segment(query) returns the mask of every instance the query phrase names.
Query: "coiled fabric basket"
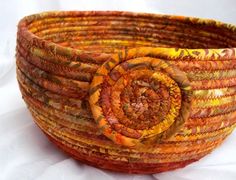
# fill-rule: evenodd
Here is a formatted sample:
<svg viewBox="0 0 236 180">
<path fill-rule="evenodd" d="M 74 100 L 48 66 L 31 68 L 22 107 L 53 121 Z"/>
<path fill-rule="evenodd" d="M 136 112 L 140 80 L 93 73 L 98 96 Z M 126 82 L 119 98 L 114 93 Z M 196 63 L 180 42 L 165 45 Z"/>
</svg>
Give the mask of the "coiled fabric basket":
<svg viewBox="0 0 236 180">
<path fill-rule="evenodd" d="M 221 143 L 232 131 L 236 125 L 236 27 L 215 21 L 184 17 L 124 12 L 91 12 L 49 12 L 28 16 L 21 20 L 18 26 L 16 59 L 17 65 L 17 77 L 23 97 L 36 123 L 48 137 L 49 139 L 75 158 L 90 165 L 109 170 L 132 173 L 157 173 L 183 167 L 190 163 L 198 160 L 208 154 Z"/>
</svg>

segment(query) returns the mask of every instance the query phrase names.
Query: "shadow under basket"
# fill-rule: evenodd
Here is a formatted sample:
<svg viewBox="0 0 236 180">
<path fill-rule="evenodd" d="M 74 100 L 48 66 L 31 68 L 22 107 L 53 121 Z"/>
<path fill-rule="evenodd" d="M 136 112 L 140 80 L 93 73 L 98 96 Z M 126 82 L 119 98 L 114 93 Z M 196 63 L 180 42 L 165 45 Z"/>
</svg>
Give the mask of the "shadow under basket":
<svg viewBox="0 0 236 180">
<path fill-rule="evenodd" d="M 183 167 L 207 155 L 220 144 L 233 130 L 236 124 L 236 27 L 212 20 L 207 20 L 187 17 L 125 12 L 103 11 L 85 11 L 79 12 L 71 11 L 69 12 L 46 12 L 25 17 L 20 21 L 18 26 L 16 55 L 17 71 L 17 77 L 22 95 L 36 123 L 48 137 L 54 143 L 75 158 L 85 163 L 96 167 L 114 171 L 145 174 L 162 172 Z"/>
</svg>

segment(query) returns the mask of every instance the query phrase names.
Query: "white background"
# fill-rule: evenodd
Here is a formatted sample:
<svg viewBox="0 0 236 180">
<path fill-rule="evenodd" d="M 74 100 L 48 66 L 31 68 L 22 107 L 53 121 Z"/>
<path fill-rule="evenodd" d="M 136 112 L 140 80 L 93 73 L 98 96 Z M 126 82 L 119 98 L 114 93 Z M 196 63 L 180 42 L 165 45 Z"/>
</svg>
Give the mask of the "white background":
<svg viewBox="0 0 236 180">
<path fill-rule="evenodd" d="M 17 23 L 23 16 L 43 11 L 56 10 L 117 10 L 173 14 L 215 19 L 229 23 L 236 24 L 236 0 L 63 0 L 1 0 L 0 5 L 0 180 L 6 180 L 10 179 L 14 180 L 49 179 L 83 180 L 88 179 L 111 180 L 115 179 L 134 180 L 147 180 L 151 179 L 170 180 L 185 180 L 189 179 L 204 180 L 236 180 L 236 131 L 226 140 L 222 146 L 218 148 L 212 153 L 196 163 L 194 163 L 183 169 L 149 176 L 120 174 L 100 170 L 80 163 L 65 155 L 49 142 L 33 122 L 31 117 L 27 110 L 19 92 L 15 76 L 15 58 L 14 60 L 15 49 L 16 31 Z"/>
</svg>

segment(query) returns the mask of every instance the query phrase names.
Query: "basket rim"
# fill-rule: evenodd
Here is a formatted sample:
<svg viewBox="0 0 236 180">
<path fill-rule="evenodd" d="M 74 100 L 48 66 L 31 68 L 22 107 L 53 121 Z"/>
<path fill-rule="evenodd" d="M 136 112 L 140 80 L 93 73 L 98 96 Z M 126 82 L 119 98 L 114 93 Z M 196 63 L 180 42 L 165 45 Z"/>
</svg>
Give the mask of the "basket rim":
<svg viewBox="0 0 236 180">
<path fill-rule="evenodd" d="M 33 21 L 45 18 L 52 17 L 65 17 L 72 16 L 76 17 L 81 16 L 91 16 L 102 15 L 109 16 L 111 15 L 128 17 L 157 18 L 163 18 L 174 20 L 181 22 L 185 22 L 190 23 L 194 25 L 206 25 L 217 28 L 223 28 L 228 30 L 236 34 L 236 25 L 219 21 L 213 19 L 201 18 L 190 16 L 175 15 L 159 14 L 140 12 L 118 11 L 95 11 L 47 11 L 26 16 L 19 21 L 18 26 L 18 33 L 20 32 L 22 36 L 22 34 L 29 40 L 35 40 L 45 45 L 45 47 L 51 50 L 56 48 L 58 54 L 66 55 L 70 55 L 71 52 L 76 55 L 102 55 L 102 58 L 107 59 L 108 57 L 112 58 L 113 55 L 116 55 L 121 52 L 112 54 L 106 53 L 96 53 L 92 51 L 89 51 L 77 49 L 60 45 L 51 41 L 46 40 L 36 35 L 28 30 L 28 25 Z M 207 60 L 236 60 L 236 47 L 224 48 L 199 48 L 191 49 L 193 48 L 163 47 L 137 47 L 135 48 L 131 48 L 127 51 L 141 51 L 145 48 L 151 50 L 154 56 L 156 55 L 173 60 L 177 59 L 181 59 L 188 60 L 186 59 Z M 203 52 L 201 51 L 207 52 L 208 56 L 203 56 L 193 53 L 196 52 Z M 181 52 L 187 52 L 180 56 L 178 52 Z M 224 54 L 227 53 L 227 55 Z"/>
</svg>

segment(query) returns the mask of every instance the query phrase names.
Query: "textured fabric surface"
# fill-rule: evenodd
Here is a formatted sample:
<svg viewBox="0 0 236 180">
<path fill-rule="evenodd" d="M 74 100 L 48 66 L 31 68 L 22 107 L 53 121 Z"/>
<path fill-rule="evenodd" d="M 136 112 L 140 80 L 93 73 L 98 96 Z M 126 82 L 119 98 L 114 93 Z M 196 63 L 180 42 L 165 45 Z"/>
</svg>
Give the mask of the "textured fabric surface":
<svg viewBox="0 0 236 180">
<path fill-rule="evenodd" d="M 180 5 L 174 5 L 170 3 L 162 3 L 149 0 L 144 1 L 136 2 L 136 6 L 131 6 L 134 1 L 130 1 L 124 4 L 113 1 L 106 3 L 105 0 L 98 4 L 87 1 L 81 1 L 81 3 L 68 3 L 60 1 L 55 1 L 56 3 L 37 2 L 29 1 L 29 3 L 20 9 L 20 1 L 10 0 L 11 1 L 1 2 L 0 7 L 4 9 L 0 14 L 0 24 L 5 24 L 1 34 L 0 60 L 0 157 L 0 164 L 1 172 L 0 179 L 80 179 L 123 179 L 127 180 L 156 179 L 220 179 L 236 179 L 236 159 L 235 155 L 236 141 L 236 132 L 230 135 L 223 144 L 212 153 L 199 161 L 183 169 L 151 176 L 131 175 L 107 172 L 85 165 L 74 160 L 60 151 L 51 143 L 47 139 L 36 126 L 33 122 L 31 117 L 24 104 L 19 91 L 15 76 L 14 55 L 16 22 L 22 17 L 29 14 L 47 10 L 64 9 L 76 9 L 80 10 L 97 9 L 127 10 L 151 12 L 160 12 L 172 14 L 178 14 L 218 19 L 227 22 L 235 23 L 235 5 L 234 1 L 227 0 L 216 5 L 208 11 L 207 10 L 213 1 L 208 2 L 202 1 L 191 4 L 184 0 Z M 199 6 L 204 2 L 205 6 Z M 6 19 L 4 15 L 10 17 Z"/>
</svg>

